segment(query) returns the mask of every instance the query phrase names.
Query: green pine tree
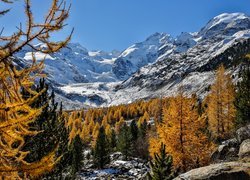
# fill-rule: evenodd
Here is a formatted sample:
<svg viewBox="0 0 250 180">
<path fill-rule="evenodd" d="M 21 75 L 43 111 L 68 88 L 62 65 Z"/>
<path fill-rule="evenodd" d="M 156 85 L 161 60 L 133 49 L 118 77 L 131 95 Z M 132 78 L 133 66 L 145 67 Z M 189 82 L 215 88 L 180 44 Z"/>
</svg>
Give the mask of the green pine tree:
<svg viewBox="0 0 250 180">
<path fill-rule="evenodd" d="M 164 144 L 161 144 L 161 146 L 159 154 L 155 153 L 154 156 L 154 161 L 150 161 L 150 165 L 151 171 L 152 172 L 148 173 L 148 179 L 151 180 L 170 180 L 174 178 L 175 177 L 175 173 L 173 170 L 173 161 L 172 156 L 168 155 L 166 152 L 166 148 Z"/>
<path fill-rule="evenodd" d="M 112 151 L 115 151 L 116 149 L 117 143 L 116 134 L 114 129 L 113 128 L 111 132 L 110 143 L 110 147 Z"/>
<path fill-rule="evenodd" d="M 71 157 L 72 155 L 71 162 L 71 175 L 74 180 L 76 176 L 76 173 L 80 171 L 82 167 L 83 163 L 83 158 L 84 160 L 83 153 L 83 143 L 80 137 L 79 136 L 78 134 L 74 139 L 72 143 L 70 148 L 71 150 Z"/>
<path fill-rule="evenodd" d="M 142 124 L 140 126 L 139 131 L 139 135 L 141 138 L 145 138 L 147 134 L 148 125 L 146 120 L 144 120 Z"/>
<path fill-rule="evenodd" d="M 60 136 L 58 144 L 57 155 L 57 157 L 60 157 L 60 160 L 56 165 L 53 171 L 46 176 L 45 178 L 50 179 L 59 179 L 68 178 L 70 179 L 71 177 L 65 177 L 65 172 L 70 172 L 70 169 L 72 165 L 72 157 L 73 157 L 72 153 L 72 149 L 68 146 L 69 142 L 69 138 L 68 140 L 70 130 L 65 127 L 65 120 L 63 116 L 60 114 L 62 114 L 62 104 L 61 102 L 58 114 L 59 114 L 62 116 L 59 116 L 59 122 L 61 122 L 59 128 Z M 69 174 L 69 176 L 70 176 L 73 174 Z"/>
<path fill-rule="evenodd" d="M 59 130 L 61 123 L 60 121 L 59 123 L 59 116 L 60 116 L 57 112 L 57 108 L 58 104 L 54 101 L 55 95 L 53 91 L 50 96 L 48 90 L 48 85 L 46 84 L 44 79 L 41 79 L 39 83 L 36 87 L 36 91 L 38 92 L 42 92 L 38 99 L 32 104 L 30 105 L 34 108 L 39 108 L 44 107 L 42 112 L 35 122 L 32 123 L 32 128 L 35 130 L 41 132 L 36 135 L 37 136 L 31 137 L 27 137 L 26 139 L 26 143 L 24 147 L 24 150 L 30 151 L 30 152 L 25 159 L 29 162 L 35 162 L 39 160 L 47 154 L 53 151 L 57 147 L 60 140 L 60 134 Z M 26 92 L 23 92 L 24 97 L 27 96 L 33 96 Z"/>
<path fill-rule="evenodd" d="M 101 126 L 99 130 L 99 132 L 94 149 L 93 148 L 93 153 L 94 161 L 95 165 L 99 168 L 104 168 L 105 165 L 110 162 L 110 154 L 109 143 L 107 137 L 105 133 L 105 130 L 103 126 Z"/>
<path fill-rule="evenodd" d="M 130 129 L 132 137 L 132 141 L 135 142 L 136 142 L 136 141 L 138 138 L 138 134 L 139 130 L 135 120 L 133 120 L 130 125 Z"/>
<path fill-rule="evenodd" d="M 139 129 L 135 120 L 133 120 L 130 125 L 131 140 L 132 146 L 132 152 L 135 157 L 138 153 L 137 150 L 137 142 L 139 135 Z"/>
<path fill-rule="evenodd" d="M 146 120 L 144 120 L 143 123 L 141 123 L 139 127 L 138 138 L 136 142 L 136 147 L 135 145 L 136 152 L 136 156 L 146 160 L 150 159 L 149 158 L 149 149 L 148 151 L 149 147 L 148 136 L 147 137 L 148 127 L 150 125 L 148 125 Z"/>
<path fill-rule="evenodd" d="M 63 116 L 62 103 L 58 109 L 58 103 L 55 102 L 55 95 L 53 91 L 49 95 L 49 89 L 44 79 L 41 79 L 38 84 L 35 88 L 37 92 L 42 92 L 38 99 L 30 106 L 37 108 L 44 107 L 42 113 L 32 125 L 35 130 L 40 131 L 40 133 L 33 137 L 27 137 L 25 146 L 23 150 L 31 152 L 26 157 L 27 162 L 35 162 L 41 159 L 44 155 L 49 153 L 56 149 L 56 153 L 58 158 L 60 157 L 60 159 L 57 163 L 53 171 L 49 173 L 44 175 L 44 178 L 50 178 L 54 179 L 63 177 L 63 173 L 67 171 L 72 164 L 70 160 L 72 156 L 68 146 L 68 142 L 69 132 L 65 125 L 65 121 Z M 27 97 L 33 96 L 24 90 L 23 89 L 23 94 L 24 98 L 29 98 Z"/>
<path fill-rule="evenodd" d="M 118 145 L 118 149 L 124 156 L 126 161 L 128 158 L 128 157 L 132 155 L 132 141 L 131 143 L 132 136 L 129 128 L 126 124 L 126 122 L 121 128 L 119 133 L 118 136 L 118 142 L 117 147 Z"/>
<path fill-rule="evenodd" d="M 246 59 L 247 64 L 244 67 L 239 76 L 243 79 L 237 84 L 237 90 L 235 103 L 236 109 L 236 126 L 238 127 L 243 126 L 249 123 L 250 121 L 250 60 L 248 59 Z"/>
</svg>

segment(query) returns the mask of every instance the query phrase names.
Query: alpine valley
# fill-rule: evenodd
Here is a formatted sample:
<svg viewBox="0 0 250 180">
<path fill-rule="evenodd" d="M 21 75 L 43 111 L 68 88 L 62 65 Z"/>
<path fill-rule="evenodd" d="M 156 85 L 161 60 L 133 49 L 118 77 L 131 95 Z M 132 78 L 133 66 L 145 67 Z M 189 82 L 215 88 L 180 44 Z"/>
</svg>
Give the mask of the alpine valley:
<svg viewBox="0 0 250 180">
<path fill-rule="evenodd" d="M 139 99 L 148 99 L 153 97 L 157 97 L 174 95 L 179 87 L 183 86 L 188 96 L 195 92 L 201 99 L 207 94 L 209 87 L 213 82 L 215 77 L 214 72 L 221 63 L 235 76 L 234 81 L 237 81 L 237 74 L 241 65 L 239 59 L 243 56 L 250 52 L 250 17 L 242 13 L 225 13 L 215 17 L 208 22 L 200 31 L 192 33 L 184 32 L 177 37 L 173 37 L 166 33 L 156 33 L 148 37 L 145 41 L 134 44 L 121 52 L 117 51 L 107 52 L 97 50 L 90 51 L 76 43 L 70 43 L 67 47 L 56 53 L 48 55 L 37 53 L 34 54 L 38 61 L 45 59 L 45 66 L 44 73 L 47 74 L 47 78 L 49 83 L 56 93 L 58 101 L 64 101 L 65 108 L 70 109 L 75 109 L 81 107 L 96 107 L 130 103 Z M 32 62 L 32 51 L 28 46 L 16 54 L 18 65 L 25 66 Z M 39 47 L 46 48 L 43 44 L 38 44 Z"/>
</svg>

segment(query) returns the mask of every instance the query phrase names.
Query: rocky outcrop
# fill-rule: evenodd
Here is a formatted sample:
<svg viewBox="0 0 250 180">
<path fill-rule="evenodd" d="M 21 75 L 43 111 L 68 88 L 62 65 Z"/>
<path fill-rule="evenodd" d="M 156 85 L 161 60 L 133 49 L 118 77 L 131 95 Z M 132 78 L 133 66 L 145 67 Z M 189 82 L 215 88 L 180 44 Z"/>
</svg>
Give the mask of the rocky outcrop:
<svg viewBox="0 0 250 180">
<path fill-rule="evenodd" d="M 129 158 L 131 159 L 125 161 L 123 156 L 121 152 L 116 152 L 110 155 L 110 157 L 111 162 L 109 164 L 108 163 L 104 169 L 98 169 L 94 168 L 92 160 L 85 160 L 84 164 L 85 164 L 81 172 L 79 172 L 78 179 L 89 180 L 96 180 L 117 179 L 124 179 L 129 180 L 140 179 L 148 172 L 149 168 L 146 163 L 142 160 L 137 158 Z"/>
<path fill-rule="evenodd" d="M 249 139 L 250 139 L 250 124 L 241 128 L 236 131 L 236 138 L 239 143 L 242 143 L 244 140 Z"/>
<path fill-rule="evenodd" d="M 214 153 L 212 154 L 211 158 L 214 164 L 207 166 L 195 169 L 185 173 L 178 176 L 175 180 L 194 180 L 198 179 L 207 180 L 246 180 L 250 179 L 250 125 L 241 128 L 236 131 L 236 137 L 223 142 L 218 147 Z"/>
<path fill-rule="evenodd" d="M 239 158 L 241 158 L 241 159 L 246 157 L 250 157 L 250 139 L 246 139 L 248 140 L 245 140 L 241 143 L 239 151 Z"/>
<path fill-rule="evenodd" d="M 177 180 L 201 180 L 199 179 L 206 180 L 249 180 L 250 178 L 250 163 L 232 162 L 225 162 L 227 163 L 223 163 L 215 164 L 195 169 L 192 170 L 186 173 L 182 174 L 176 178 L 174 179 Z"/>
<path fill-rule="evenodd" d="M 234 161 L 238 159 L 238 154 L 239 146 L 238 142 L 236 138 L 235 138 L 222 142 L 222 143 L 211 156 L 211 158 L 213 162 L 230 161 Z"/>
<path fill-rule="evenodd" d="M 250 129 L 250 124 L 248 125 L 247 125 L 238 129 L 235 134 L 235 138 L 230 139 L 223 142 L 218 147 L 212 154 L 211 156 L 211 160 L 215 163 L 222 162 L 237 161 L 239 157 L 242 158 L 246 156 L 245 154 L 247 154 L 248 157 L 250 155 L 249 151 Z"/>
</svg>

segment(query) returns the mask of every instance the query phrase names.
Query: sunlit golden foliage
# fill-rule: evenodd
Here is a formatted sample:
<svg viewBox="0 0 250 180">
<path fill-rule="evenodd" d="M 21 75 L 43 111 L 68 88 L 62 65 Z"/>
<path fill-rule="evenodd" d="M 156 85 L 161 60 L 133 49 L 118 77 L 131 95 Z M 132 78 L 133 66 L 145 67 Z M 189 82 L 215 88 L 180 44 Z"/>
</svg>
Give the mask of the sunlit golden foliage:
<svg viewBox="0 0 250 180">
<path fill-rule="evenodd" d="M 81 116 L 80 112 L 72 112 L 69 117 L 67 121 L 67 127 L 68 127 L 70 131 L 69 136 L 69 144 L 71 144 L 74 139 L 77 135 L 80 135 L 80 137 L 82 132 L 83 126 L 83 120 Z"/>
<path fill-rule="evenodd" d="M 123 117 L 121 117 L 119 121 L 116 122 L 115 126 L 115 130 L 117 134 L 121 131 L 120 130 L 125 123 L 125 121 Z"/>
<path fill-rule="evenodd" d="M 31 9 L 31 4 L 30 0 L 25 0 L 24 3 L 25 13 L 27 22 L 25 26 L 20 25 L 15 33 L 9 36 L 4 36 L 0 33 L 0 116 L 0 179 L 15 179 L 37 177 L 53 169 L 54 166 L 57 161 L 55 158 L 55 152 L 52 152 L 38 162 L 30 163 L 26 162 L 25 158 L 29 152 L 23 152 L 21 150 L 25 142 L 25 136 L 35 136 L 38 132 L 30 130 L 30 123 L 34 121 L 39 115 L 42 109 L 31 108 L 30 105 L 41 95 L 32 89 L 35 79 L 40 76 L 43 68 L 43 62 L 37 63 L 33 53 L 33 63 L 28 67 L 23 69 L 15 67 L 14 59 L 16 58 L 13 56 L 25 46 L 29 46 L 34 52 L 41 52 L 46 54 L 56 52 L 66 45 L 70 39 L 71 35 L 64 41 L 58 42 L 54 42 L 50 41 L 51 33 L 55 32 L 63 28 L 64 23 L 68 16 L 68 9 L 66 9 L 64 3 L 57 0 L 53 0 L 48 13 L 45 17 L 44 22 L 40 23 L 35 23 Z M 38 48 L 32 45 L 33 41 L 44 43 L 47 47 L 46 49 Z M 29 98 L 23 98 L 21 92 L 23 89 L 33 96 Z M 0 15 L 6 14 L 9 10 L 0 11 Z M 6 0 L 1 0 L 0 3 L 5 2 L 11 2 Z"/>
<path fill-rule="evenodd" d="M 234 106 L 235 94 L 235 89 L 231 79 L 230 74 L 226 74 L 225 72 L 225 68 L 222 66 L 220 66 L 217 71 L 216 74 L 216 79 L 214 83 L 211 87 L 210 93 L 207 100 L 208 101 L 208 105 L 207 112 L 209 123 L 209 128 L 211 132 L 213 137 L 216 139 L 224 139 L 228 137 L 232 132 L 233 127 L 235 118 L 236 110 Z"/>
<path fill-rule="evenodd" d="M 174 163 L 175 167 L 179 168 L 183 171 L 209 163 L 209 153 L 211 153 L 213 146 L 208 140 L 207 136 L 200 130 L 205 127 L 205 123 L 202 118 L 199 117 L 196 105 L 197 101 L 196 97 L 189 98 L 185 97 L 181 91 L 178 96 L 171 98 L 168 106 L 163 108 L 163 122 L 157 126 L 157 136 L 150 139 L 150 152 L 152 156 L 157 151 L 162 143 L 166 144 L 166 151 L 173 156 Z"/>
<path fill-rule="evenodd" d="M 150 118 L 150 117 L 147 111 L 145 111 L 143 116 L 139 118 L 138 122 L 138 126 L 140 126 L 144 121 L 149 122 Z"/>
<path fill-rule="evenodd" d="M 97 122 L 94 127 L 92 134 L 92 142 L 91 143 L 92 147 L 94 147 L 96 143 L 96 140 L 99 134 L 99 130 L 101 126 L 99 126 L 101 125 Z"/>
</svg>

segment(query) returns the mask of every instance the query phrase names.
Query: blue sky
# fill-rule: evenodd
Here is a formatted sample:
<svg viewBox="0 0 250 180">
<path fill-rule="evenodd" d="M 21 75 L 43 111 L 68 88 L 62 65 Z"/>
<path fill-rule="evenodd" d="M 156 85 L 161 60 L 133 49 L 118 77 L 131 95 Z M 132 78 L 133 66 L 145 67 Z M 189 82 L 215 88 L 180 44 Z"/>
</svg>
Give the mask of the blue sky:
<svg viewBox="0 0 250 180">
<path fill-rule="evenodd" d="M 175 36 L 184 31 L 189 32 L 194 32 L 199 30 L 203 26 L 213 17 L 225 12 L 242 12 L 250 15 L 250 0 L 66 0 L 72 3 L 72 7 L 70 17 L 68 21 L 68 25 L 65 30 L 55 36 L 54 38 L 60 40 L 68 34 L 74 26 L 75 30 L 72 42 L 78 42 L 89 49 L 96 49 L 109 51 L 115 49 L 122 50 L 133 44 L 133 43 L 142 41 L 155 32 L 165 32 Z M 19 23 L 24 21 L 23 4 L 23 0 L 18 0 L 11 6 L 13 11 L 6 16 L 1 18 L 0 19 L 0 28 L 5 27 L 5 33 L 11 33 Z M 50 0 L 32 0 L 33 10 L 37 20 L 40 20 L 44 15 L 49 6 Z M 4 8 L 6 6 L 1 3 L 0 7 Z"/>
</svg>

